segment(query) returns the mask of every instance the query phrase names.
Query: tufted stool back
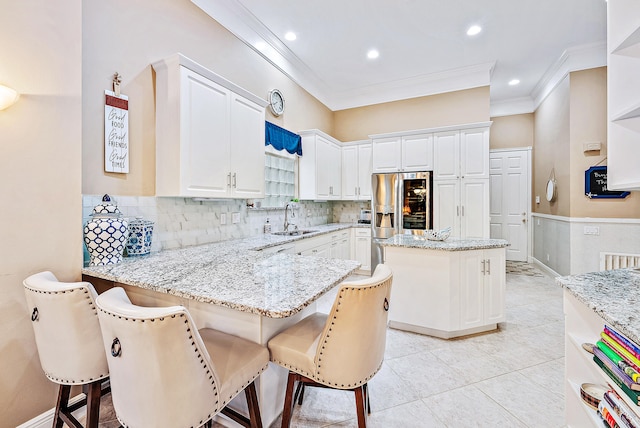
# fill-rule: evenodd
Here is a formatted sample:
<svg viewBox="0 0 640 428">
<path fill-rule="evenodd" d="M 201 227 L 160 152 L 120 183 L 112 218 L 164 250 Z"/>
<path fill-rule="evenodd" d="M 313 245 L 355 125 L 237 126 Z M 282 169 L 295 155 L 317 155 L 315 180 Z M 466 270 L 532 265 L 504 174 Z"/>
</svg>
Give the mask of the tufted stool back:
<svg viewBox="0 0 640 428">
<path fill-rule="evenodd" d="M 291 417 L 294 385 L 298 383 L 296 397 L 300 397 L 299 404 L 301 404 L 305 386 L 321 386 L 354 391 L 359 428 L 366 427 L 366 421 L 364 411 L 366 401 L 368 407 L 367 383 L 380 369 L 384 357 L 389 305 L 392 280 L 392 272 L 388 266 L 380 264 L 370 278 L 342 283 L 329 315 L 318 313 L 311 315 L 280 333 L 270 340 L 268 344 L 272 361 L 289 370 L 282 421 L 282 428 L 289 427 Z"/>
<path fill-rule="evenodd" d="M 83 427 L 72 413 L 82 406 L 87 406 L 85 427 L 98 427 L 100 400 L 101 395 L 109 392 L 109 387 L 102 388 L 102 384 L 109 376 L 108 367 L 95 304 L 96 292 L 89 282 L 60 283 L 52 272 L 46 271 L 28 277 L 23 282 L 29 313 L 31 319 L 40 360 L 43 371 L 50 380 L 60 385 L 54 416 L 54 427 L 61 428 L 64 423 L 73 427 Z M 71 385 L 82 385 L 87 397 L 72 405 L 69 404 Z"/>
<path fill-rule="evenodd" d="M 89 282 L 60 283 L 52 272 L 46 271 L 27 277 L 23 283 L 42 368 L 46 376 L 55 383 L 69 385 L 85 384 L 97 380 L 107 378 L 109 374 L 95 304 L 96 291 Z"/>
<path fill-rule="evenodd" d="M 100 295 L 97 299 L 100 321 L 111 374 L 112 401 L 118 418 L 125 427 L 193 427 L 202 425 L 209 420 L 223 407 L 219 395 L 219 382 L 217 374 L 211 365 L 209 355 L 189 313 L 183 306 L 161 307 L 143 307 L 132 305 L 123 288 L 113 288 Z"/>
</svg>

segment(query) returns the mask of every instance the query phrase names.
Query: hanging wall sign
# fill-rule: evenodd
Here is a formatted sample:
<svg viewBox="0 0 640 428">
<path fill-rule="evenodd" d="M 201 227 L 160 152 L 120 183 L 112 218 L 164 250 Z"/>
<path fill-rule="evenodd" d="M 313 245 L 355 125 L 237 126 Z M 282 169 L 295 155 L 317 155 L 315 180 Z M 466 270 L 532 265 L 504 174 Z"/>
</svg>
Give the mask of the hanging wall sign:
<svg viewBox="0 0 640 428">
<path fill-rule="evenodd" d="M 590 198 L 624 198 L 630 194 L 628 191 L 609 191 L 607 188 L 607 166 L 594 166 L 585 171 L 585 195 Z"/>
<path fill-rule="evenodd" d="M 105 172 L 129 173 L 129 155 L 128 116 L 128 97 L 121 94 L 119 88 L 120 78 L 117 72 L 114 78 L 114 91 L 105 90 L 105 138 L 104 142 L 105 148 Z"/>
</svg>

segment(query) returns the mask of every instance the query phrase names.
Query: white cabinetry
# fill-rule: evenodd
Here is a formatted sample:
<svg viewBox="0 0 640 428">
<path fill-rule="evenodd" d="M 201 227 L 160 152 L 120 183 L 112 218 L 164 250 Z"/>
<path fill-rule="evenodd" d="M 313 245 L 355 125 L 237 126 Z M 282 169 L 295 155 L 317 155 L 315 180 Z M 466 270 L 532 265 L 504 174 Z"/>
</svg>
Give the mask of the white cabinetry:
<svg viewBox="0 0 640 428">
<path fill-rule="evenodd" d="M 371 161 L 372 149 L 370 141 L 366 140 L 361 142 L 347 143 L 342 147 L 342 200 L 371 200 L 371 174 L 372 170 Z"/>
<path fill-rule="evenodd" d="M 452 236 L 456 237 L 481 239 L 489 238 L 490 233 L 489 200 L 489 127 L 477 128 L 443 132 L 434 134 L 434 171 L 433 194 L 433 209 L 434 229 L 441 229 L 447 227 L 452 227 Z"/>
<path fill-rule="evenodd" d="M 348 260 L 350 257 L 350 235 L 349 230 L 342 230 L 331 234 L 331 240 L 329 252 L 329 257 L 344 260 Z"/>
<path fill-rule="evenodd" d="M 303 156 L 299 158 L 299 198 L 306 200 L 337 200 L 341 198 L 342 156 L 340 142 L 319 130 L 299 131 L 302 138 Z"/>
<path fill-rule="evenodd" d="M 323 257 L 329 258 L 350 259 L 350 234 L 348 229 L 347 229 L 302 239 L 295 242 L 295 252 L 300 255 Z"/>
<path fill-rule="evenodd" d="M 350 258 L 361 263 L 360 271 L 364 273 L 370 273 L 371 269 L 371 228 L 353 228 L 352 244 L 352 253 Z"/>
<path fill-rule="evenodd" d="M 219 198 L 260 198 L 264 196 L 264 110 L 267 102 L 252 94 L 180 54 L 152 65 L 157 74 L 156 95 L 156 196 L 214 197 Z"/>
<path fill-rule="evenodd" d="M 385 246 L 385 264 L 389 265 L 394 273 L 394 284 L 392 289 L 390 314 L 389 318 L 391 327 L 444 338 L 449 338 L 496 329 L 497 323 L 505 320 L 505 248 L 497 248 L 462 251 L 448 251 Z"/>
<path fill-rule="evenodd" d="M 640 190 L 640 169 L 636 163 L 640 152 L 640 9 L 640 2 L 633 0 L 608 0 L 607 73 L 608 112 L 609 118 L 607 144 L 608 169 L 607 186 L 609 190 Z"/>
<path fill-rule="evenodd" d="M 411 134 L 407 135 L 397 134 L 389 134 L 376 136 L 372 136 L 372 146 L 373 150 L 372 157 L 372 171 L 378 173 L 393 172 L 428 171 L 433 170 L 433 136 L 429 133 L 423 134 Z"/>
</svg>

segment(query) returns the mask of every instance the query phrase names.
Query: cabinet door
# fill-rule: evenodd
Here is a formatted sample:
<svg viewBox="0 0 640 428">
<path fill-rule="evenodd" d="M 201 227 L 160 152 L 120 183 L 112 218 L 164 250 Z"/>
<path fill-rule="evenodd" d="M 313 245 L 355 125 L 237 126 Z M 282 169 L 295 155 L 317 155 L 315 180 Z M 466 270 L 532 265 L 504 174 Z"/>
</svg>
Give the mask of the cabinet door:
<svg viewBox="0 0 640 428">
<path fill-rule="evenodd" d="M 370 200 L 372 197 L 371 185 L 372 165 L 372 148 L 371 144 L 363 144 L 358 146 L 358 199 L 363 200 Z"/>
<path fill-rule="evenodd" d="M 459 131 L 453 131 L 451 132 L 434 133 L 433 138 L 434 162 L 434 179 L 457 179 L 460 175 L 460 154 Z"/>
<path fill-rule="evenodd" d="M 180 144 L 180 196 L 201 196 L 205 197 L 220 196 L 226 196 L 229 192 L 230 177 L 229 154 L 229 123 L 230 117 L 229 100 L 232 94 L 225 88 L 185 68 L 181 68 L 181 113 L 180 142 L 176 141 L 175 144 Z M 158 165 L 157 174 L 162 174 L 162 165 Z"/>
<path fill-rule="evenodd" d="M 434 229 L 442 229 L 446 227 L 452 227 L 451 237 L 460 237 L 460 180 L 434 180 L 433 185 L 433 225 Z"/>
<path fill-rule="evenodd" d="M 429 171 L 433 170 L 433 138 L 432 134 L 426 134 L 422 135 L 415 135 L 402 137 L 402 171 Z"/>
<path fill-rule="evenodd" d="M 323 199 L 331 199 L 331 188 L 332 179 L 330 176 L 332 158 L 333 154 L 331 144 L 329 141 L 317 135 L 316 140 L 316 162 L 315 166 L 316 182 L 316 197 Z"/>
<path fill-rule="evenodd" d="M 341 199 L 342 175 L 342 166 L 341 147 L 333 143 L 329 143 L 328 150 L 329 148 L 329 163 L 325 166 L 320 166 L 320 169 L 325 168 L 328 170 L 329 188 L 330 199 Z"/>
<path fill-rule="evenodd" d="M 342 199 L 347 200 L 356 200 L 358 196 L 358 180 L 359 176 L 358 165 L 359 167 L 358 158 L 358 146 L 348 146 L 342 148 Z"/>
<path fill-rule="evenodd" d="M 477 327 L 485 324 L 483 308 L 485 304 L 483 264 L 484 258 L 484 251 L 479 250 L 461 252 L 460 275 L 460 329 L 465 329 Z"/>
<path fill-rule="evenodd" d="M 233 95 L 231 99 L 230 159 L 232 192 L 234 196 L 246 198 L 264 198 L 264 160 L 265 156 L 264 145 L 264 109 L 256 104 L 237 95 Z"/>
<path fill-rule="evenodd" d="M 398 137 L 394 138 L 373 139 L 372 143 L 372 170 L 379 173 L 386 172 L 397 172 L 401 170 L 401 139 Z"/>
<path fill-rule="evenodd" d="M 355 260 L 361 263 L 360 270 L 371 271 L 371 238 L 367 237 L 357 236 L 355 238 Z"/>
<path fill-rule="evenodd" d="M 489 130 L 487 128 L 460 130 L 460 172 L 461 178 L 489 178 Z"/>
<path fill-rule="evenodd" d="M 461 180 L 460 201 L 460 220 L 461 224 L 460 231 L 460 236 L 464 238 L 475 239 L 487 239 L 490 237 L 489 194 L 489 179 L 465 179 Z"/>
<path fill-rule="evenodd" d="M 501 248 L 499 249 L 484 250 L 485 269 L 484 282 L 484 319 L 485 323 L 496 323 L 506 321 L 505 306 L 505 273 L 506 269 L 505 262 L 505 250 Z"/>
</svg>

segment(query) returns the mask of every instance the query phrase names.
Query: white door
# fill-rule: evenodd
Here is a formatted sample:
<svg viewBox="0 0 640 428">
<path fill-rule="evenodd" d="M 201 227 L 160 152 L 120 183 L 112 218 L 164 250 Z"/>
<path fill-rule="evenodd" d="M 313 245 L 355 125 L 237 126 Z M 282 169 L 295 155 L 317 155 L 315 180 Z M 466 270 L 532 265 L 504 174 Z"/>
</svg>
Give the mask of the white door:
<svg viewBox="0 0 640 428">
<path fill-rule="evenodd" d="M 530 178 L 530 149 L 523 149 L 519 150 L 496 150 L 490 152 L 490 238 L 503 239 L 508 241 L 510 245 L 506 250 L 506 259 L 513 261 L 527 261 L 528 253 L 529 231 L 528 222 L 530 210 L 531 193 Z"/>
</svg>

